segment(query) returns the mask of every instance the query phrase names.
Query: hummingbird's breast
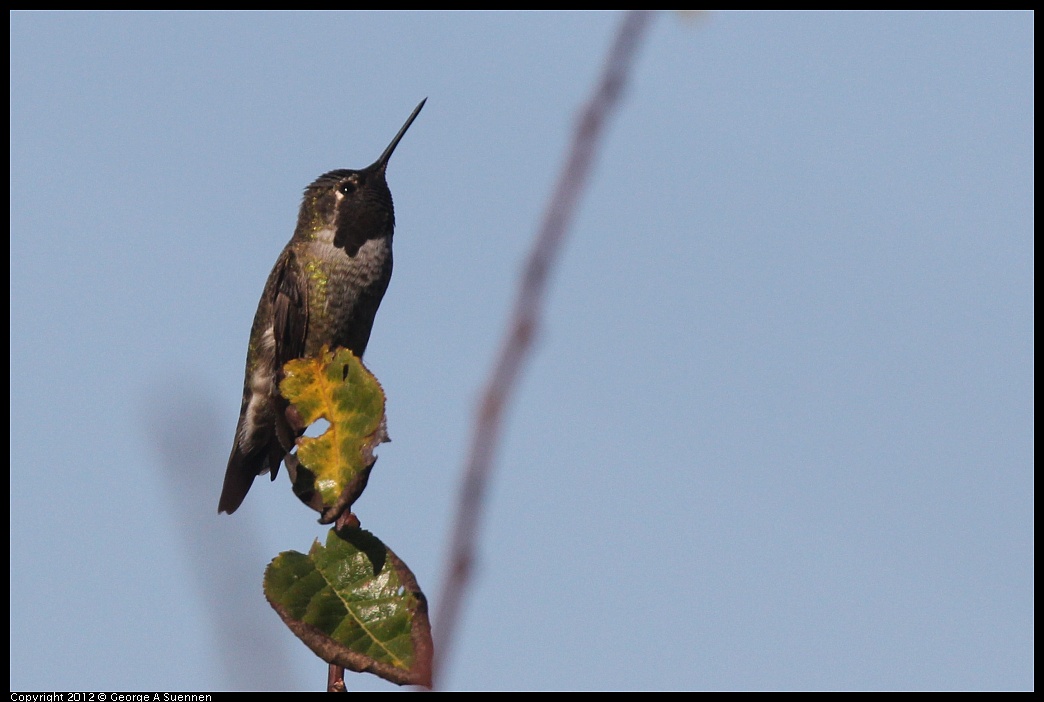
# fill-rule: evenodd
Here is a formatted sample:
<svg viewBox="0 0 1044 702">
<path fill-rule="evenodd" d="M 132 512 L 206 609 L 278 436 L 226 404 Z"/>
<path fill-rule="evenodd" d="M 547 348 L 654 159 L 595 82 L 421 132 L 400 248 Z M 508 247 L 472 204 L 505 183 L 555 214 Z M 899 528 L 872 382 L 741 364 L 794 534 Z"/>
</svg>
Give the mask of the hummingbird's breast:
<svg viewBox="0 0 1044 702">
<path fill-rule="evenodd" d="M 305 249 L 298 259 L 303 265 L 303 272 L 308 282 L 308 329 L 305 347 L 305 356 L 317 355 L 324 343 L 332 348 L 343 346 L 362 356 L 368 342 L 377 310 L 389 283 L 392 271 L 391 236 L 369 239 L 351 257 L 344 249 L 334 246 L 332 238 L 320 236 L 303 245 Z"/>
</svg>

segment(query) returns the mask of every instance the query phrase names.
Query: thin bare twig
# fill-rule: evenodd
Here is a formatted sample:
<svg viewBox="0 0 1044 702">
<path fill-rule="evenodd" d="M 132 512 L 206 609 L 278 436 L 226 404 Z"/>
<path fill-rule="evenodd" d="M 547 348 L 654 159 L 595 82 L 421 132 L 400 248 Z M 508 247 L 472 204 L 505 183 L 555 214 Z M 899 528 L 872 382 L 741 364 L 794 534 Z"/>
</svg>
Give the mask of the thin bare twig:
<svg viewBox="0 0 1044 702">
<path fill-rule="evenodd" d="M 492 373 L 478 404 L 472 440 L 461 487 L 452 544 L 440 599 L 437 619 L 436 674 L 446 663 L 474 560 L 483 499 L 492 470 L 494 454 L 501 435 L 503 410 L 513 391 L 533 343 L 548 279 L 586 183 L 607 119 L 618 103 L 637 47 L 653 11 L 629 11 L 624 17 L 606 60 L 604 71 L 594 93 L 580 114 L 568 158 L 554 189 L 523 273 L 510 325 Z"/>
<path fill-rule="evenodd" d="M 328 675 L 327 692 L 334 693 L 347 692 L 344 677 L 345 668 L 336 664 L 329 664 Z"/>
</svg>

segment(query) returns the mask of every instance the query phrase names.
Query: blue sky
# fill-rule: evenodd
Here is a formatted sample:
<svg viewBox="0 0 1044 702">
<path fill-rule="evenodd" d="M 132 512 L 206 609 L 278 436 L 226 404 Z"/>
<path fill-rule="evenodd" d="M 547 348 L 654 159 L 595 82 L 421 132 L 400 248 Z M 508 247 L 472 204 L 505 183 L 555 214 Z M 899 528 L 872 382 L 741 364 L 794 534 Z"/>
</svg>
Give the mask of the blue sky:
<svg viewBox="0 0 1044 702">
<path fill-rule="evenodd" d="M 444 686 L 460 689 L 1033 689 L 1034 15 L 1025 13 L 716 13 L 700 19 L 661 14 L 650 29 L 553 279 L 545 326 L 513 407 L 487 509 L 476 578 Z M 16 13 L 11 18 L 11 689 L 20 690 L 322 689 L 326 668 L 284 626 L 260 593 L 264 565 L 281 550 L 303 550 L 325 532 L 280 479 L 257 482 L 240 512 L 218 517 L 216 504 L 239 407 L 247 334 L 264 279 L 293 229 L 302 189 L 323 171 L 371 164 L 421 98 L 429 101 L 391 160 L 388 178 L 396 203 L 395 271 L 365 358 L 387 391 L 390 435 L 356 513 L 411 566 L 430 599 L 437 600 L 473 405 L 499 344 L 520 268 L 570 136 L 620 17 L 608 13 Z M 350 690 L 391 689 L 371 676 L 349 675 Z"/>
</svg>

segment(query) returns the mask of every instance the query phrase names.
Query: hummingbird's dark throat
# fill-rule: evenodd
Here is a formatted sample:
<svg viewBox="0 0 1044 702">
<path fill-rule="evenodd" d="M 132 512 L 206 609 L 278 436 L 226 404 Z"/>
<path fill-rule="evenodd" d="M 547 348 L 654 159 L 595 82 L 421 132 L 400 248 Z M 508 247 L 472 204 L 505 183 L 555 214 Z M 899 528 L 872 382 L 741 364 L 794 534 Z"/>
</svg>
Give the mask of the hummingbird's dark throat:
<svg viewBox="0 0 1044 702">
<path fill-rule="evenodd" d="M 394 213 L 391 195 L 386 185 L 381 182 L 382 188 L 367 189 L 366 193 L 356 193 L 356 197 L 362 196 L 359 201 L 342 201 L 341 205 L 342 211 L 338 213 L 333 245 L 344 250 L 348 256 L 355 258 L 360 248 L 369 240 L 391 237 L 394 227 Z"/>
</svg>

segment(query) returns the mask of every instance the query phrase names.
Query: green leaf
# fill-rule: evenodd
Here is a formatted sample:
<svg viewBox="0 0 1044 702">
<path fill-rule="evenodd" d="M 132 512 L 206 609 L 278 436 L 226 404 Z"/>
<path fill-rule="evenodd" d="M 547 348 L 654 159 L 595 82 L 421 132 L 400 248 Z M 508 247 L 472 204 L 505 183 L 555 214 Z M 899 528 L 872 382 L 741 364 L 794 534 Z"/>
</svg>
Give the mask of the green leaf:
<svg viewBox="0 0 1044 702">
<path fill-rule="evenodd" d="M 320 523 L 332 523 L 355 501 L 364 489 L 374 462 L 373 449 L 387 438 L 384 413 L 385 397 L 380 384 L 351 351 L 341 348 L 331 351 L 324 347 L 318 357 L 291 360 L 284 367 L 285 376 L 280 385 L 281 394 L 293 405 L 303 428 L 324 417 L 329 423 L 328 429 L 318 437 L 298 437 L 296 455 L 288 457 L 287 465 L 295 492 L 299 498 L 321 514 Z"/>
<path fill-rule="evenodd" d="M 410 570 L 397 556 L 372 534 L 356 527 L 345 527 L 340 530 L 330 529 L 325 547 L 316 541 L 308 555 L 292 551 L 281 553 L 266 569 L 264 584 L 266 598 L 288 626 L 310 649 L 327 662 L 358 672 L 370 672 L 397 684 L 431 685 L 432 642 L 426 600 Z"/>
</svg>

